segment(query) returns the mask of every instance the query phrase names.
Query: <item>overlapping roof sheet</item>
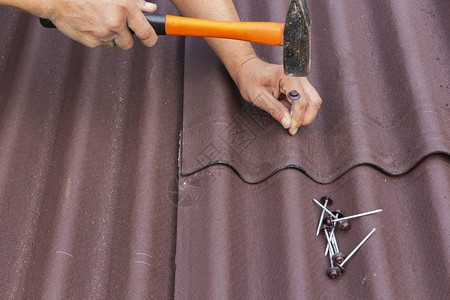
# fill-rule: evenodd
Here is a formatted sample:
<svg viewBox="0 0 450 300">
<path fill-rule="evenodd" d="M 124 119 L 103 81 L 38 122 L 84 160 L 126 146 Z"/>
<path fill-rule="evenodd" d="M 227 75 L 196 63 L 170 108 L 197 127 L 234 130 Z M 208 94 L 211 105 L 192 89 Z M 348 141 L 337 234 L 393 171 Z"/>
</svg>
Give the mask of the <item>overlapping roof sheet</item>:
<svg viewBox="0 0 450 300">
<path fill-rule="evenodd" d="M 280 125 L 267 114 L 244 101 L 223 67 L 206 44 L 188 38 L 187 49 L 198 48 L 186 54 L 186 66 L 182 160 L 182 174 L 190 174 L 212 164 L 219 163 L 230 165 L 246 181 L 251 183 L 260 182 L 274 173 L 287 167 L 299 168 L 315 181 L 328 184 L 357 165 L 370 164 L 390 174 L 399 175 L 406 172 L 431 153 L 449 153 L 450 144 L 449 83 L 448 48 L 450 20 L 443 10 L 448 4 L 431 1 L 364 1 L 356 3 L 345 1 L 311 1 L 310 5 L 313 26 L 312 39 L 312 71 L 310 79 L 323 98 L 322 108 L 315 122 L 302 130 L 294 139 L 286 132 L 280 133 Z M 282 47 L 277 48 L 261 46 L 258 52 L 268 61 L 281 63 Z M 255 12 L 252 4 L 241 1 L 240 14 L 249 20 Z M 281 21 L 286 10 L 277 10 L 272 16 L 274 21 Z"/>
<path fill-rule="evenodd" d="M 150 50 L 138 44 L 131 51 L 87 49 L 65 38 L 58 31 L 42 29 L 36 17 L 0 8 L 0 226 L 0 299 L 62 298 L 87 299 L 155 298 L 160 299 L 285 299 L 322 298 L 448 299 L 450 278 L 449 159 L 449 37 L 450 4 L 446 1 L 320 1 L 308 1 L 313 23 L 313 64 L 310 78 L 324 100 L 316 121 L 292 138 L 266 114 L 244 102 L 219 61 L 201 38 L 164 37 Z M 336 200 L 334 206 L 349 214 L 381 208 L 381 214 L 353 221 L 351 231 L 337 233 L 341 248 L 347 253 L 375 226 L 378 231 L 348 263 L 347 272 L 334 282 L 325 275 L 329 262 L 323 255 L 325 241 L 314 234 L 320 211 L 310 200 L 327 194 Z M 243 20 L 282 22 L 287 8 L 286 1 L 234 1 Z M 258 53 L 267 60 L 281 63 L 280 47 L 256 46 Z M 176 14 L 170 2 L 157 1 L 160 13 Z"/>
<path fill-rule="evenodd" d="M 363 166 L 353 169 L 331 184 L 325 185 L 316 184 L 297 170 L 287 169 L 258 184 L 250 185 L 245 183 L 228 167 L 216 166 L 201 171 L 181 181 L 180 190 L 180 208 L 178 212 L 175 295 L 177 299 L 417 299 L 446 299 L 450 293 L 450 253 L 448 249 L 450 231 L 448 225 L 450 166 L 448 157 L 434 155 L 423 162 L 407 175 L 396 177 L 388 176 L 369 166 Z M 345 265 L 346 272 L 336 280 L 328 279 L 326 272 L 330 265 L 329 259 L 324 254 L 326 242 L 323 236 L 315 236 L 320 211 L 310 199 L 328 195 L 335 201 L 329 209 L 340 209 L 347 215 L 383 208 L 383 213 L 352 220 L 350 231 L 337 231 L 336 236 L 341 252 L 348 254 L 374 227 L 377 231 Z"/>
</svg>

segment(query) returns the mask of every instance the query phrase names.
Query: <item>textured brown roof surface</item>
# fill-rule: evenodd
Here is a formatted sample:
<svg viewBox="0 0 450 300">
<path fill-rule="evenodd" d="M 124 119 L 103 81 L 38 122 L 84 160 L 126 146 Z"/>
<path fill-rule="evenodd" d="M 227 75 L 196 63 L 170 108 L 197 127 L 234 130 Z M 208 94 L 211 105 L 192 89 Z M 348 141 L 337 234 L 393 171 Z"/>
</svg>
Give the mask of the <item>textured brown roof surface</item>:
<svg viewBox="0 0 450 300">
<path fill-rule="evenodd" d="M 450 5 L 448 1 L 308 1 L 313 21 L 313 61 L 311 79 L 324 100 L 316 121 L 292 138 L 277 124 L 258 109 L 245 104 L 217 58 L 200 38 L 164 37 L 150 50 L 137 43 L 131 51 L 87 49 L 65 38 L 58 31 L 42 29 L 36 17 L 0 8 L 0 252 L 0 299 L 171 299 L 329 299 L 446 299 L 450 298 L 450 218 L 449 101 Z M 382 208 L 381 214 L 353 221 L 351 231 L 337 233 L 340 246 L 347 254 L 373 227 L 378 230 L 348 263 L 346 273 L 333 282 L 325 274 L 329 262 L 323 255 L 325 241 L 314 234 L 320 211 L 310 200 L 327 194 L 336 200 L 334 206 L 349 214 Z M 287 1 L 235 1 L 243 20 L 283 21 Z M 280 47 L 256 46 L 257 50 L 267 61 L 280 62 Z M 157 1 L 161 13 L 177 13 L 168 1 Z"/>
<path fill-rule="evenodd" d="M 224 166 L 216 166 L 201 171 L 181 181 L 178 213 L 175 294 L 178 299 L 448 299 L 450 294 L 450 263 L 449 238 L 450 162 L 448 157 L 435 155 L 427 159 L 405 176 L 390 177 L 369 166 L 357 167 L 329 185 L 318 185 L 296 170 L 286 169 L 257 185 L 246 184 L 231 170 Z M 347 232 L 337 232 L 336 236 L 341 252 L 348 254 L 374 227 L 377 231 L 345 265 L 346 271 L 339 279 L 333 281 L 326 276 L 330 261 L 324 254 L 326 242 L 323 236 L 316 237 L 316 228 L 320 212 L 310 199 L 328 195 L 334 200 L 332 208 L 340 209 L 347 215 L 383 208 L 383 213 L 351 221 L 352 228 Z"/>
</svg>

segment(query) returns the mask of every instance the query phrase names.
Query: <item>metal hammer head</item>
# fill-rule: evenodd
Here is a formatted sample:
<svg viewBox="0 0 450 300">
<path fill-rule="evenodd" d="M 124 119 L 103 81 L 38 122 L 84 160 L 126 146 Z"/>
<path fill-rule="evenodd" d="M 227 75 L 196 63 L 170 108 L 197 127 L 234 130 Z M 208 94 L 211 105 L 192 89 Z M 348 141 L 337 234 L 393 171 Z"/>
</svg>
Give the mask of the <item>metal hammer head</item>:
<svg viewBox="0 0 450 300">
<path fill-rule="evenodd" d="M 286 75 L 299 77 L 308 75 L 310 71 L 311 60 L 310 56 L 311 52 L 311 25 L 309 11 L 305 0 L 290 0 L 289 8 L 285 24 L 284 33 L 284 51 L 283 55 L 284 71 Z"/>
</svg>

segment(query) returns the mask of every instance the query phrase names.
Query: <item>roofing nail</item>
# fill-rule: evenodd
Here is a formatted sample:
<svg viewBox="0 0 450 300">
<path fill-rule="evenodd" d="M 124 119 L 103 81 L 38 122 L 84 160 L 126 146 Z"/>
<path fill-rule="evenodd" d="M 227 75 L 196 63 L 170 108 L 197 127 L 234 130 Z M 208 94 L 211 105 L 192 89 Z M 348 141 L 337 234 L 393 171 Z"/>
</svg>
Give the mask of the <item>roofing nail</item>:
<svg viewBox="0 0 450 300">
<path fill-rule="evenodd" d="M 330 235 L 331 240 L 335 250 L 334 252 L 337 253 L 335 252 L 340 252 L 339 249 L 337 242 L 336 237 L 334 233 L 335 229 L 335 227 L 333 227 L 333 229 Z"/>
<path fill-rule="evenodd" d="M 339 230 L 343 231 L 347 231 L 350 230 L 351 227 L 349 222 L 347 220 L 343 220 L 345 221 L 340 222 L 339 226 Z"/>
<path fill-rule="evenodd" d="M 340 265 L 339 263 L 339 267 L 343 267 L 348 260 L 356 253 L 359 249 L 371 236 L 376 230 L 376 228 L 374 228 L 357 246 L 355 248 L 345 259 Z"/>
<path fill-rule="evenodd" d="M 316 236 L 319 235 L 319 234 L 321 227 L 323 219 L 325 212 L 325 210 L 322 210 L 322 212 L 319 221 L 316 233 Z M 326 197 L 322 197 L 320 200 L 324 205 L 324 207 L 327 207 L 328 203 L 329 201 L 331 206 L 332 204 L 332 200 L 330 198 Z"/>
<path fill-rule="evenodd" d="M 323 224 L 325 224 L 331 227 L 333 227 L 333 225 L 334 225 L 332 221 L 332 217 L 331 216 L 327 216 L 323 221 Z"/>
<path fill-rule="evenodd" d="M 334 218 L 337 219 L 337 216 L 336 216 L 329 210 L 325 207 L 318 201 L 316 199 L 312 199 L 314 203 L 315 203 L 324 210 L 330 215 Z"/>
<path fill-rule="evenodd" d="M 343 218 L 344 216 L 344 215 L 341 210 L 337 209 L 331 212 L 336 215 L 337 218 Z"/>
<path fill-rule="evenodd" d="M 331 242 L 330 238 L 326 229 L 324 229 L 324 232 L 327 238 L 329 249 L 330 265 L 332 266 L 327 270 L 327 274 L 331 279 L 335 279 L 342 274 L 342 271 L 340 267 L 335 267 L 334 264 L 334 260 L 333 258 L 335 254 L 333 252 L 332 245 L 331 247 Z"/>
<path fill-rule="evenodd" d="M 328 251 L 330 258 L 330 263 L 331 267 L 334 267 L 334 265 L 332 257 L 334 254 L 333 249 L 330 238 L 326 229 L 324 229 L 324 232 L 327 239 L 329 252 Z"/>
<path fill-rule="evenodd" d="M 344 257 L 345 257 L 343 253 L 339 252 L 335 253 L 332 257 L 333 261 L 337 263 L 338 264 L 339 264 L 343 263 L 344 259 Z"/>
<path fill-rule="evenodd" d="M 335 223 L 331 231 L 330 236 L 332 243 L 333 246 L 335 250 L 334 253 L 339 252 L 338 245 L 337 247 L 337 242 L 335 238 L 335 232 L 334 234 L 336 227 L 336 223 Z M 325 251 L 325 257 L 328 254 L 329 246 L 328 244 Z"/>
<path fill-rule="evenodd" d="M 349 222 L 346 220 L 339 222 L 339 230 L 344 231 L 346 231 L 350 230 L 351 227 Z M 337 219 L 341 218 L 341 219 L 345 217 L 341 210 L 336 210 L 332 212 L 339 218 Z M 337 222 L 333 223 L 336 224 L 336 223 Z"/>
<path fill-rule="evenodd" d="M 327 271 L 327 275 L 332 279 L 336 279 L 338 277 L 342 274 L 342 269 L 338 267 L 330 267 Z"/>
<path fill-rule="evenodd" d="M 292 90 L 292 91 L 288 93 L 288 97 L 291 101 L 290 117 L 292 118 L 294 108 L 294 104 L 296 100 L 300 99 L 300 95 L 296 90 Z"/>
<path fill-rule="evenodd" d="M 345 220 L 356 218 L 357 218 L 361 217 L 378 213 L 384 211 L 381 209 L 377 209 L 379 210 L 376 210 L 368 212 L 355 215 L 346 217 L 339 218 L 335 218 L 332 222 L 339 222 Z"/>
<path fill-rule="evenodd" d="M 320 231 L 323 232 L 326 230 L 331 230 L 332 228 L 332 227 L 325 224 L 322 224 L 321 227 Z"/>
</svg>

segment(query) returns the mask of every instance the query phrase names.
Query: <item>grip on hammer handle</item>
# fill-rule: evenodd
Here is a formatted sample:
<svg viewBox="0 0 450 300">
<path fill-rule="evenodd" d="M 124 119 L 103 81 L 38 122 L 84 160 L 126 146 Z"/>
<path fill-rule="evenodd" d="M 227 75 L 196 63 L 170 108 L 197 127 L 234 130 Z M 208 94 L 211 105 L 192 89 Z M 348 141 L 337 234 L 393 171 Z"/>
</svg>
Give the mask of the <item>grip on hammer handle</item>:
<svg viewBox="0 0 450 300">
<path fill-rule="evenodd" d="M 166 35 L 166 16 L 162 15 L 146 13 L 144 13 L 145 16 L 149 23 L 151 24 L 157 35 Z M 40 20 L 41 25 L 46 28 L 57 28 L 50 19 L 39 18 Z M 134 34 L 134 32 L 130 29 L 129 29 L 132 34 Z"/>
</svg>

